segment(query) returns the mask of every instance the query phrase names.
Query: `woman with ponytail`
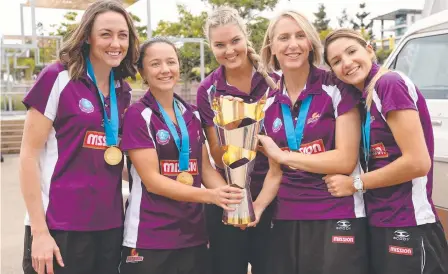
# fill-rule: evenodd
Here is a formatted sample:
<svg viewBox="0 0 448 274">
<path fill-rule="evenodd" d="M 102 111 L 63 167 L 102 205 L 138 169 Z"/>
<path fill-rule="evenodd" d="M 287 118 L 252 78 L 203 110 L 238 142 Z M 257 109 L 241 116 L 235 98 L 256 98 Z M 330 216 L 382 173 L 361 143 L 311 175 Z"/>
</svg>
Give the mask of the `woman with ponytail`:
<svg viewBox="0 0 448 274">
<path fill-rule="evenodd" d="M 375 55 L 372 48 L 359 33 L 348 29 L 341 29 L 330 33 L 325 42 L 325 61 L 340 80 L 357 88 L 365 103 L 363 110 L 363 156 L 365 173 L 354 178 L 343 175 L 333 175 L 325 177 L 329 192 L 338 197 L 354 193 L 353 184 L 363 186 L 369 224 L 371 273 L 376 274 L 406 273 L 411 274 L 448 273 L 448 246 L 431 198 L 433 183 L 433 171 L 432 167 L 434 151 L 433 131 L 427 106 L 421 93 L 408 77 L 399 72 L 388 71 L 375 63 Z"/>
<path fill-rule="evenodd" d="M 197 102 L 203 126 L 207 139 L 211 155 L 217 168 L 225 179 L 222 160 L 223 151 L 219 144 L 213 121 L 214 115 L 209 98 L 210 90 L 216 90 L 215 96 L 231 96 L 248 103 L 255 102 L 262 98 L 269 88 L 275 89 L 276 86 L 273 79 L 268 75 L 261 64 L 260 59 L 250 42 L 246 25 L 235 9 L 222 6 L 213 12 L 208 18 L 204 27 L 204 31 L 214 55 L 220 66 L 203 81 L 198 89 Z M 256 274 L 265 273 L 265 263 L 267 259 L 267 245 L 271 223 L 271 208 L 269 208 L 257 227 L 245 230 L 222 223 L 222 209 L 213 205 L 206 205 L 207 226 L 210 240 L 210 249 L 214 274 L 246 274 L 249 262 L 252 266 L 252 273 Z M 260 191 L 269 165 L 267 160 L 262 153 L 258 153 L 254 170 L 251 176 L 251 193 L 254 200 Z"/>
</svg>

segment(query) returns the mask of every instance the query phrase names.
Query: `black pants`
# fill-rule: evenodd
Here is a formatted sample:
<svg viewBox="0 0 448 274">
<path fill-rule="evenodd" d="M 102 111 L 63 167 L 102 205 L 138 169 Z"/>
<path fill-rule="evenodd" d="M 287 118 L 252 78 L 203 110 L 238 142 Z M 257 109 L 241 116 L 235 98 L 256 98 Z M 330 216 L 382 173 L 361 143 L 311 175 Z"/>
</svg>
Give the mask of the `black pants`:
<svg viewBox="0 0 448 274">
<path fill-rule="evenodd" d="M 208 253 L 206 245 L 202 245 L 200 246 L 170 250 L 158 250 L 138 249 L 126 247 L 123 247 L 122 256 L 120 266 L 120 274 L 210 274 L 209 266 Z"/>
<path fill-rule="evenodd" d="M 367 222 L 365 218 L 360 219 L 330 220 L 296 221 L 274 221 L 272 232 L 269 263 L 268 264 L 268 273 L 289 274 L 367 274 L 368 272 Z"/>
<path fill-rule="evenodd" d="M 374 227 L 370 227 L 370 233 L 371 264 L 372 274 L 393 274 L 397 273 L 416 274 L 443 274 L 448 273 L 448 247 L 442 226 L 440 222 L 413 227 L 396 228 Z"/>
<path fill-rule="evenodd" d="M 123 236 L 123 228 L 117 228 L 103 231 L 86 232 L 68 231 L 50 230 L 50 234 L 54 239 L 60 250 L 65 267 L 60 267 L 56 260 L 52 260 L 55 274 L 117 274 L 120 261 Z M 32 241 L 31 228 L 26 225 L 25 230 L 23 265 L 24 274 L 36 274 L 32 266 L 31 251 Z"/>
<path fill-rule="evenodd" d="M 273 212 L 273 205 L 269 206 L 264 212 L 258 225 L 254 228 L 248 228 L 245 230 L 228 225 L 222 224 L 222 219 L 223 209 L 214 205 L 206 205 L 206 215 L 207 227 L 209 235 L 210 244 L 209 248 L 210 252 L 213 274 L 247 274 L 248 266 L 249 262 L 252 267 L 252 274 L 264 274 L 266 270 L 266 264 L 268 257 L 268 248 L 270 236 L 271 221 Z"/>
</svg>

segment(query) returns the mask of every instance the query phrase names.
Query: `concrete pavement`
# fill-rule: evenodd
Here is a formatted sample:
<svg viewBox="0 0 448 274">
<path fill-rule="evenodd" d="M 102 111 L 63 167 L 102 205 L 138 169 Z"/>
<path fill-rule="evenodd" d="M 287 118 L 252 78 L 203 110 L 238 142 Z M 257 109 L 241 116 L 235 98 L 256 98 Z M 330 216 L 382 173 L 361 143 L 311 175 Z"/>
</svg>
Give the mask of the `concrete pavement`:
<svg viewBox="0 0 448 274">
<path fill-rule="evenodd" d="M 1 211 L 1 269 L 0 273 L 5 274 L 16 274 L 23 273 L 21 263 L 23 252 L 24 223 L 25 207 L 21 194 L 18 178 L 18 155 L 4 155 L 4 161 L 1 165 L 1 186 L 0 190 L 1 194 L 1 201 L 0 205 Z"/>
<path fill-rule="evenodd" d="M 1 189 L 0 187 L 1 201 L 0 205 L 1 211 L 1 236 L 0 240 L 1 250 L 1 263 L 0 274 L 21 274 L 23 273 L 21 264 L 23 255 L 24 222 L 24 218 L 26 209 L 21 193 L 18 178 L 19 159 L 18 155 L 4 155 L 5 161 L 0 165 L 1 179 Z M 127 182 L 123 182 L 124 194 L 127 198 Z"/>
</svg>

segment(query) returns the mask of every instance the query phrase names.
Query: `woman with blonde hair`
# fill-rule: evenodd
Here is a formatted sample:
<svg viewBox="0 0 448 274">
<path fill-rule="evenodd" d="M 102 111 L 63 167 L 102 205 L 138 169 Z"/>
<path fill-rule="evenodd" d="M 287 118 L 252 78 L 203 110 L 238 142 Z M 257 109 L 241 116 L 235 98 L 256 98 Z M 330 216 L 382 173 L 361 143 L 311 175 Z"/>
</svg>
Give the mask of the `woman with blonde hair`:
<svg viewBox="0 0 448 274">
<path fill-rule="evenodd" d="M 213 120 L 214 113 L 211 107 L 210 96 L 213 91 L 215 96 L 230 96 L 247 103 L 254 103 L 261 99 L 270 88 L 276 89 L 274 81 L 266 72 L 250 41 L 246 24 L 235 9 L 225 6 L 221 6 L 212 12 L 209 16 L 204 27 L 204 32 L 213 53 L 220 66 L 207 77 L 201 84 L 198 90 L 197 103 L 202 122 L 212 157 L 216 167 L 225 179 L 222 160 L 223 151 L 219 144 Z M 222 223 L 223 210 L 215 205 L 206 205 L 207 228 L 209 233 L 211 258 L 214 274 L 246 274 L 250 262 L 253 274 L 265 273 L 265 263 L 267 259 L 267 250 L 266 246 L 269 238 L 272 207 L 268 210 L 258 226 L 254 229 L 243 230 Z M 268 166 L 267 158 L 258 152 L 254 171 L 251 175 L 251 196 L 256 198 L 262 186 Z"/>
<path fill-rule="evenodd" d="M 58 62 L 50 65 L 45 68 L 23 101 L 28 110 L 25 122 L 20 158 L 20 182 L 27 210 L 23 264 L 24 273 L 117 273 L 123 235 L 123 207 L 121 191 L 123 158 L 118 146 L 122 115 L 131 102 L 130 86 L 122 79 L 135 76 L 136 70 L 134 66 L 138 56 L 138 39 L 131 18 L 122 5 L 118 1 L 100 0 L 89 6 L 77 27 L 62 47 Z"/>
<path fill-rule="evenodd" d="M 277 194 L 275 215 L 274 213 L 268 273 L 312 274 L 347 273 L 365 274 L 368 270 L 366 236 L 366 223 L 362 189 L 356 184 L 351 185 L 350 196 L 333 189 L 329 193 L 324 179 L 327 174 L 341 173 L 348 175 L 359 172 L 358 155 L 360 136 L 360 121 L 358 108 L 359 96 L 354 89 L 338 80 L 330 72 L 317 68 L 321 63 L 322 46 L 318 34 L 310 22 L 302 15 L 294 11 L 286 11 L 271 21 L 265 36 L 262 51 L 263 64 L 271 71 L 281 70 L 280 91 L 272 98 L 268 100 L 264 126 L 267 136 L 259 136 L 264 150 L 270 159 L 280 165 L 282 175 L 279 180 L 265 181 L 261 192 L 254 204 L 257 220 L 267 206 Z M 278 165 L 271 165 L 268 174 L 279 171 Z"/>
<path fill-rule="evenodd" d="M 378 274 L 401 273 L 448 273 L 448 248 L 442 227 L 432 202 L 434 141 L 430 115 L 424 98 L 418 89 L 406 75 L 382 68 L 376 63 L 374 50 L 358 32 L 347 29 L 339 29 L 329 34 L 325 41 L 325 61 L 339 79 L 356 87 L 363 100 L 363 161 L 365 173 L 354 178 L 343 175 L 326 176 L 326 180 L 333 196 L 339 192 L 349 195 L 352 184 L 358 182 L 366 192 L 365 199 L 369 224 L 370 259 L 373 273 Z"/>
</svg>

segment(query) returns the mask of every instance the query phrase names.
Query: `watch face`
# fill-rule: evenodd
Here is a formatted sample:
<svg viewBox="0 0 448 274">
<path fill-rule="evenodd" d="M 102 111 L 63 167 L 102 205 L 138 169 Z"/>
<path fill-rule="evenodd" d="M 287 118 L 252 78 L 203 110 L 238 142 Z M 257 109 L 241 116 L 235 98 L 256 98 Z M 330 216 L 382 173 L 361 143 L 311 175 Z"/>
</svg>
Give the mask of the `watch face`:
<svg viewBox="0 0 448 274">
<path fill-rule="evenodd" d="M 362 188 L 362 182 L 358 179 L 356 179 L 354 183 L 354 185 L 355 189 L 360 190 L 362 190 L 363 186 Z"/>
</svg>

